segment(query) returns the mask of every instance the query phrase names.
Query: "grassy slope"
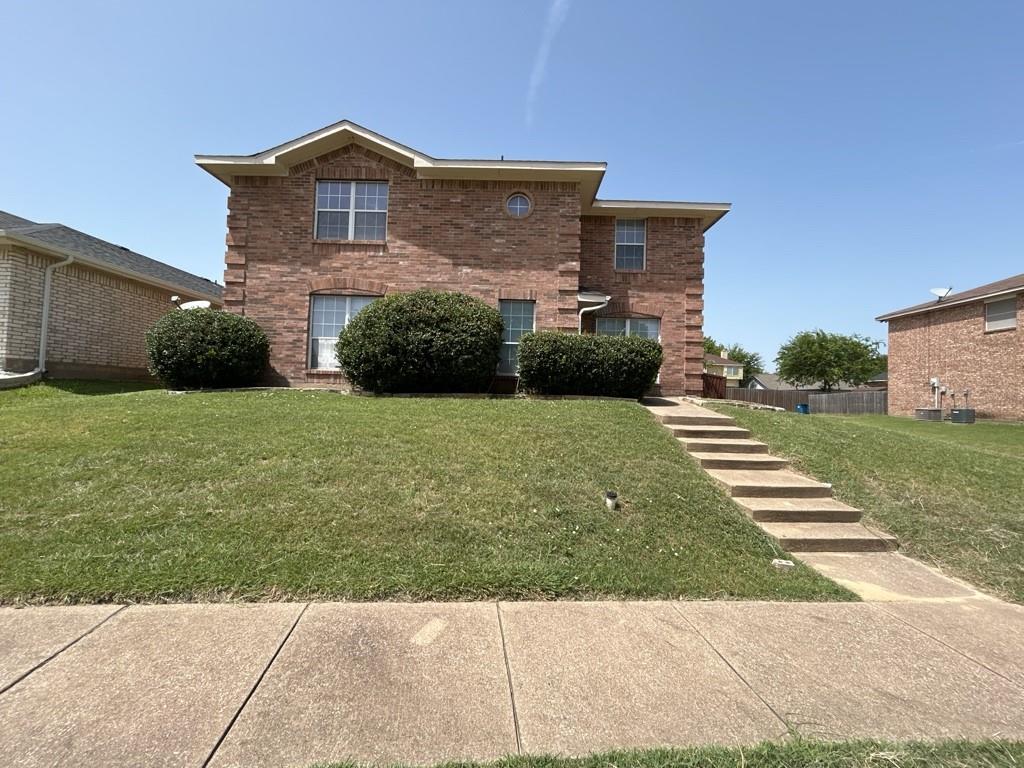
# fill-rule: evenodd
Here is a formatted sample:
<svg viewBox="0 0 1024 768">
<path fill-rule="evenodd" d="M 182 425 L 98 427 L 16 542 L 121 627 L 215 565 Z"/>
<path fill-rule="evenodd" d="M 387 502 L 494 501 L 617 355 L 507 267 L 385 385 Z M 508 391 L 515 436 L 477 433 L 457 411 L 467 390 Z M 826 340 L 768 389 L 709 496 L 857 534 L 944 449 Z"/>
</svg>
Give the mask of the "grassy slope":
<svg viewBox="0 0 1024 768">
<path fill-rule="evenodd" d="M 455 763 L 444 764 L 449 768 L 486 765 L 490 768 L 999 768 L 1024 765 L 1024 744 L 1017 742 L 979 742 L 949 741 L 933 743 L 896 743 L 865 741 L 831 743 L 796 740 L 784 743 L 768 743 L 747 748 L 708 747 L 684 749 L 662 749 L 598 754 L 581 758 L 533 757 L 511 757 L 489 764 Z M 349 768 L 351 764 L 337 763 L 334 768 Z"/>
<path fill-rule="evenodd" d="M 443 599 L 618 596 L 661 596 L 793 599 L 850 599 L 850 594 L 806 568 L 782 574 L 768 565 L 776 550 L 680 451 L 674 440 L 637 405 L 622 402 L 453 399 L 360 398 L 320 392 L 281 391 L 175 395 L 156 390 L 93 397 L 42 386 L 0 394 L 0 601 L 247 598 Z M 627 501 L 620 512 L 605 511 L 601 494 L 612 487 Z"/>
<path fill-rule="evenodd" d="M 838 498 L 864 509 L 869 523 L 895 533 L 906 553 L 938 565 L 982 587 L 1018 602 L 1024 602 L 1024 507 L 1020 496 L 1024 486 L 1024 425 L 988 423 L 969 425 L 917 422 L 909 419 L 881 416 L 845 417 L 795 415 L 720 406 L 778 454 L 794 459 L 800 469 L 834 485 Z"/>
</svg>

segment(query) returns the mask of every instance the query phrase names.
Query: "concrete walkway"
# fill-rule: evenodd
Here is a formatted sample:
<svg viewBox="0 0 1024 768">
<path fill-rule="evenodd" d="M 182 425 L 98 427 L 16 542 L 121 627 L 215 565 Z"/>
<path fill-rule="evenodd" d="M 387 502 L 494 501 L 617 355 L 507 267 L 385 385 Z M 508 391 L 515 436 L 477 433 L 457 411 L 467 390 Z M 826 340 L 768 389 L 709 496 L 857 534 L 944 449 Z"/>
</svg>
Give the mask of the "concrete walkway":
<svg viewBox="0 0 1024 768">
<path fill-rule="evenodd" d="M 400 603 L 246 604 L 0 608 L 0 766 L 302 766 L 329 760 L 426 763 L 528 753 L 582 754 L 602 749 L 712 743 L 743 744 L 784 737 L 790 732 L 832 738 L 1024 737 L 1024 608 L 994 601 L 924 569 L 908 582 L 903 573 L 889 574 L 900 583 L 873 586 L 882 602 L 817 604 L 697 602 Z M 884 553 L 820 556 L 819 567 L 843 572 L 862 585 L 878 563 L 857 558 L 906 558 Z"/>
</svg>

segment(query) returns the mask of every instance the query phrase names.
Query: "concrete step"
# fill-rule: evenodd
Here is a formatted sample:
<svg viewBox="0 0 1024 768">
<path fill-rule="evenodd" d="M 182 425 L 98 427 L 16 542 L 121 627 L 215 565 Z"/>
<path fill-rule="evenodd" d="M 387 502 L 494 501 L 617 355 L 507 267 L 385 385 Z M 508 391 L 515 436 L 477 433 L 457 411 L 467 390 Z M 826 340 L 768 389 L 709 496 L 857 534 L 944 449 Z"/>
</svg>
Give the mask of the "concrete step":
<svg viewBox="0 0 1024 768">
<path fill-rule="evenodd" d="M 731 496 L 736 497 L 814 498 L 831 497 L 832 491 L 831 485 L 819 482 L 786 470 L 714 469 L 706 469 L 709 475 L 727 487 Z"/>
<path fill-rule="evenodd" d="M 852 523 L 860 521 L 862 514 L 860 510 L 831 498 L 784 498 L 762 497 L 739 497 L 734 499 L 739 505 L 748 511 L 753 520 L 760 522 L 793 522 Z"/>
<path fill-rule="evenodd" d="M 714 452 L 737 453 L 767 453 L 768 449 L 766 444 L 754 440 L 744 439 L 691 438 L 678 438 L 688 452 Z"/>
<path fill-rule="evenodd" d="M 714 414 L 703 415 L 681 414 L 675 414 L 669 413 L 656 416 L 660 422 L 665 425 L 700 425 L 723 426 L 735 426 L 735 421 L 730 417 Z"/>
<path fill-rule="evenodd" d="M 761 523 L 762 529 L 779 541 L 780 546 L 791 552 L 849 552 L 886 551 L 896 548 L 896 540 L 892 537 L 875 533 L 858 523 Z"/>
<path fill-rule="evenodd" d="M 741 439 L 750 438 L 749 430 L 733 426 L 693 425 L 668 425 L 674 436 L 682 438 L 698 438 Z"/>
<path fill-rule="evenodd" d="M 699 461 L 701 467 L 707 469 L 743 469 L 766 470 L 783 469 L 790 463 L 786 460 L 774 457 L 767 454 L 715 452 L 694 452 L 690 453 Z"/>
</svg>

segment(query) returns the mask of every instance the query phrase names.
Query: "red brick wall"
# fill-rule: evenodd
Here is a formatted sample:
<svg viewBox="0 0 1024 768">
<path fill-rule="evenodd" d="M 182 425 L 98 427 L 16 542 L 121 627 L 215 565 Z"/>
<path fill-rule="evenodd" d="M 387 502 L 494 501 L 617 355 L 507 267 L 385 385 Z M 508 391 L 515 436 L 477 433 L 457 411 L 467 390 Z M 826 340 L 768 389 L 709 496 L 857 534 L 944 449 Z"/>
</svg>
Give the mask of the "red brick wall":
<svg viewBox="0 0 1024 768">
<path fill-rule="evenodd" d="M 580 283 L 588 289 L 602 291 L 613 297 L 609 306 L 597 314 L 612 316 L 647 315 L 659 317 L 665 357 L 661 372 L 661 389 L 665 394 L 691 393 L 700 395 L 703 364 L 703 237 L 699 220 L 680 218 L 651 218 L 647 220 L 646 269 L 641 272 L 615 270 L 614 265 L 614 217 L 585 216 L 582 220 Z M 587 326 L 592 327 L 593 321 L 588 319 Z"/>
<path fill-rule="evenodd" d="M 111 274 L 77 263 L 72 263 L 53 272 L 47 351 L 47 373 L 52 377 L 111 378 L 148 378 L 144 333 L 161 316 L 172 309 L 171 292 Z M 6 283 L 10 288 L 9 298 L 0 309 L 0 366 L 16 371 L 29 371 L 36 366 L 39 340 L 44 271 L 56 258 L 26 250 L 11 248 L 0 259 L 0 285 Z M 185 300 L 197 298 L 181 293 Z"/>
<path fill-rule="evenodd" d="M 307 370 L 310 291 L 369 294 L 425 288 L 462 291 L 497 306 L 499 298 L 535 299 L 536 328 L 576 332 L 581 265 L 598 246 L 581 247 L 580 199 L 577 184 L 547 182 L 447 181 L 417 179 L 413 170 L 354 144 L 292 168 L 288 177 L 235 177 L 229 199 L 225 307 L 253 318 L 266 330 L 272 344 L 270 382 L 294 385 L 328 385 L 344 383 L 340 375 Z M 702 239 L 695 221 L 666 219 L 652 225 L 648 240 L 655 270 L 636 285 L 637 296 L 658 297 L 663 308 L 674 312 L 685 305 L 690 315 L 666 317 L 666 339 L 673 347 L 663 380 L 680 391 L 685 384 L 699 390 Z M 389 185 L 387 243 L 318 242 L 313 239 L 316 179 L 388 181 Z M 532 197 L 533 211 L 525 219 L 513 219 L 505 213 L 505 199 L 517 190 Z M 693 377 L 683 361 L 691 352 L 676 347 L 688 330 L 695 335 Z M 610 229 L 603 249 L 610 255 L 614 239 Z M 686 290 L 687 295 L 668 300 L 668 294 Z M 683 272 L 695 276 L 695 283 L 680 276 Z"/>
<path fill-rule="evenodd" d="M 960 395 L 966 388 L 971 390 L 970 405 L 978 410 L 979 417 L 1024 420 L 1024 294 L 1018 296 L 1017 329 L 986 333 L 984 329 L 984 303 L 977 302 L 895 319 L 889 322 L 889 412 L 893 415 L 912 415 L 915 408 L 931 406 L 933 402 L 929 381 L 934 376 L 958 394 L 958 405 L 964 405 Z M 947 396 L 944 405 L 951 408 L 951 399 Z"/>
</svg>

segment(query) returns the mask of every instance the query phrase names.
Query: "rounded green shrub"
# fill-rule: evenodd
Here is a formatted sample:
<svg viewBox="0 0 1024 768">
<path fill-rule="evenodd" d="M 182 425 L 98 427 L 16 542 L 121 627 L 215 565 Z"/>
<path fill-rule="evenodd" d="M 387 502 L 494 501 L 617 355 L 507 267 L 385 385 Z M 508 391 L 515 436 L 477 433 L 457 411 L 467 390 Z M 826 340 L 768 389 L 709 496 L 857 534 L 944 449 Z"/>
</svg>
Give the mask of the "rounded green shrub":
<svg viewBox="0 0 1024 768">
<path fill-rule="evenodd" d="M 219 310 L 198 309 L 172 310 L 155 323 L 145 335 L 150 372 L 171 389 L 227 388 L 251 385 L 258 382 L 268 363 L 269 343 L 266 335 L 259 325 L 249 318 Z"/>
<path fill-rule="evenodd" d="M 526 334 L 519 340 L 519 367 L 520 385 L 525 391 L 551 395 L 582 395 L 639 398 L 654 385 L 663 357 L 661 345 L 655 340 L 634 336 L 576 335 L 548 331 Z"/>
<path fill-rule="evenodd" d="M 496 373 L 503 327 L 500 312 L 483 301 L 460 293 L 420 290 L 411 293 L 390 295 L 374 301 L 351 320 L 340 335 L 336 348 L 337 361 L 349 381 L 363 389 L 375 392 L 480 392 L 489 387 Z"/>
</svg>

